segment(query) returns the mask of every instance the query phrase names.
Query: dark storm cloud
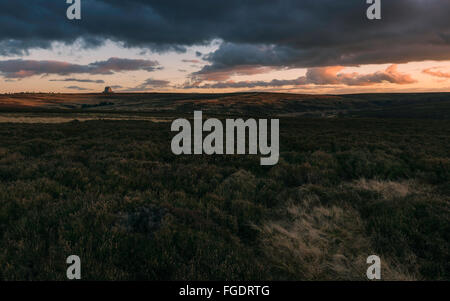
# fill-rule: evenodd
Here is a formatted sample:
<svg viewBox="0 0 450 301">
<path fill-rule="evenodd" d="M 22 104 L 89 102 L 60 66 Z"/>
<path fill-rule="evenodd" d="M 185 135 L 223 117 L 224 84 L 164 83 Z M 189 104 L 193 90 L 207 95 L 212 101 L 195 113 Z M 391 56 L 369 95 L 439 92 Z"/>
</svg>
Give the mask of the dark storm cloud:
<svg viewBox="0 0 450 301">
<path fill-rule="evenodd" d="M 100 61 L 89 64 L 89 67 L 93 69 L 93 73 L 109 74 L 113 72 L 125 71 L 142 70 L 149 71 L 149 72 L 162 69 L 158 62 L 149 60 L 136 59 L 116 58 L 111 58 L 105 61 Z"/>
<path fill-rule="evenodd" d="M 99 61 L 85 65 L 74 64 L 66 62 L 56 61 L 20 60 L 22 59 L 0 61 L 0 74 L 7 78 L 24 78 L 39 75 L 44 75 L 55 74 L 60 75 L 79 74 L 83 73 L 90 74 L 100 74 L 107 75 L 123 71 L 134 71 L 138 70 L 153 71 L 160 68 L 158 62 L 149 60 L 115 58 L 111 58 L 104 61 Z"/>
<path fill-rule="evenodd" d="M 141 84 L 137 86 L 132 88 L 128 88 L 122 91 L 123 92 L 133 92 L 146 91 L 150 90 L 170 87 L 170 81 L 164 80 L 159 80 L 151 78 L 150 78 L 146 80 Z"/>
<path fill-rule="evenodd" d="M 89 89 L 77 86 L 69 86 L 64 88 L 72 90 L 84 91 L 89 90 Z"/>
<path fill-rule="evenodd" d="M 319 50 L 297 50 L 290 48 L 275 46 L 237 45 L 224 42 L 218 50 L 206 57 L 210 64 L 204 67 L 199 71 L 192 74 L 194 81 L 214 80 L 219 77 L 222 81 L 234 75 L 245 75 L 250 74 L 241 70 L 253 71 L 253 74 L 267 72 L 267 68 L 273 69 L 330 66 L 336 65 L 347 66 L 356 66 L 362 64 L 405 63 L 412 61 L 419 61 L 431 59 L 436 60 L 446 60 L 450 59 L 450 42 L 447 46 L 441 45 L 416 45 L 412 46 L 411 44 L 400 45 L 395 48 L 387 47 L 374 48 L 361 51 L 363 46 L 348 53 L 340 52 L 335 48 Z"/>
<path fill-rule="evenodd" d="M 164 80 L 158 80 L 150 78 L 144 82 L 144 83 L 140 85 L 140 87 L 147 88 L 152 87 L 150 88 L 159 87 L 166 87 L 170 85 L 170 81 Z"/>
<path fill-rule="evenodd" d="M 160 51 L 168 50 L 183 51 L 186 46 L 206 44 L 215 39 L 222 39 L 225 43 L 214 53 L 205 58 L 211 63 L 197 75 L 232 69 L 242 66 L 267 66 L 276 68 L 313 67 L 336 65 L 352 65 L 370 63 L 399 63 L 428 59 L 443 60 L 450 59 L 450 20 L 448 16 L 450 1 L 438 0 L 396 0 L 382 1 L 382 21 L 370 21 L 365 18 L 366 0 L 301 0 L 229 0 L 225 1 L 209 0 L 127 0 L 91 0 L 82 2 L 82 21 L 67 21 L 65 14 L 67 6 L 64 1 L 36 0 L 0 0 L 0 54 L 17 54 L 34 47 L 48 48 L 53 41 L 71 43 L 82 37 L 86 47 L 96 47 L 106 39 L 122 42 L 126 46 L 146 47 Z"/>
<path fill-rule="evenodd" d="M 48 61 L 26 60 L 12 60 L 0 61 L 0 72 L 4 77 L 9 78 L 24 78 L 33 76 L 37 75 L 52 74 L 65 75 L 77 73 L 88 73 L 92 70 L 86 65 L 81 65 L 58 61 Z"/>
<path fill-rule="evenodd" d="M 54 82 L 71 82 L 88 83 L 96 83 L 101 84 L 105 83 L 104 80 L 100 80 L 82 79 L 70 78 L 66 78 L 64 79 L 53 79 L 49 81 Z"/>
</svg>

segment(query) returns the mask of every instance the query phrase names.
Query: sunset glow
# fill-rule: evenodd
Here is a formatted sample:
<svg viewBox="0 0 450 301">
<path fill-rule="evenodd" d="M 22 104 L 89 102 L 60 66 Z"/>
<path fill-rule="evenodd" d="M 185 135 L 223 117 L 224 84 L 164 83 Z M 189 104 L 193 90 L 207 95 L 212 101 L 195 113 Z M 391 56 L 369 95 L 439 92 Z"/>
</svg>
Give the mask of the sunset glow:
<svg viewBox="0 0 450 301">
<path fill-rule="evenodd" d="M 240 9 L 248 13 L 248 18 L 233 16 L 217 10 L 216 20 L 229 17 L 230 21 L 213 27 L 214 19 L 202 10 L 215 5 L 196 0 L 189 5 L 179 4 L 192 13 L 174 18 L 175 11 L 167 10 L 163 4 L 141 2 L 122 11 L 122 3 L 103 1 L 88 1 L 83 4 L 83 18 L 79 20 L 67 20 L 64 15 L 55 13 L 65 4 L 44 1 L 28 6 L 26 13 L 20 14 L 18 0 L 14 4 L 2 4 L 0 16 L 5 15 L 23 24 L 10 32 L 0 31 L 0 93 L 31 92 L 91 93 L 102 91 L 105 86 L 111 86 L 115 92 L 214 92 L 263 91 L 319 94 L 326 93 L 334 94 L 372 92 L 417 92 L 450 91 L 450 51 L 448 18 L 439 18 L 447 11 L 439 6 L 443 1 L 430 1 L 425 12 L 420 10 L 425 3 L 418 1 L 407 1 L 413 18 L 396 12 L 398 5 L 385 4 L 385 18 L 376 22 L 362 19 L 363 12 L 358 5 L 330 3 L 335 9 L 333 17 L 320 8 L 306 4 L 294 5 L 287 16 L 288 22 L 283 22 L 282 13 L 271 10 L 284 10 L 283 6 L 270 2 L 260 4 L 257 10 L 244 4 Z M 51 22 L 58 22 L 62 27 L 45 35 L 43 30 Z M 249 22 L 251 16 L 260 18 L 264 16 L 266 21 L 258 25 Z M 112 27 L 93 26 L 94 19 Z M 239 9 L 239 4 L 229 3 L 228 10 Z M 1 17 L 2 28 L 7 28 L 6 17 Z M 419 31 L 414 30 L 419 24 L 428 24 Z M 120 16 L 121 24 L 111 23 Z M 250 31 L 243 33 L 237 24 Z M 315 20 L 315 27 L 310 25 L 311 18 Z M 339 33 L 345 43 L 338 41 Z M 349 31 L 349 23 L 356 26 Z M 49 19 L 38 18 L 45 14 Z M 153 12 L 142 16 L 144 11 Z M 35 34 L 26 38 L 30 32 Z"/>
</svg>

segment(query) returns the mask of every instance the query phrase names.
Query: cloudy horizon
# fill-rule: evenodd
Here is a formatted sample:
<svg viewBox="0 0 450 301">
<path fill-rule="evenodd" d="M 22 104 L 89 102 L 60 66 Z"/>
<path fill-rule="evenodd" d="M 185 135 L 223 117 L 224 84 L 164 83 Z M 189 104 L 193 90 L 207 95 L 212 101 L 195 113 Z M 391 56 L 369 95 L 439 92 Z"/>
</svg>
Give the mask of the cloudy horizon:
<svg viewBox="0 0 450 301">
<path fill-rule="evenodd" d="M 335 1 L 329 0 L 316 1 L 272 0 L 227 1 L 201 0 L 186 1 L 130 0 L 125 2 L 116 0 L 82 0 L 82 20 L 68 20 L 65 13 L 68 6 L 64 1 L 36 0 L 32 2 L 24 0 L 8 1 L 0 0 L 0 93 L 33 91 L 40 92 L 101 92 L 106 85 L 118 92 L 209 92 L 263 91 L 320 94 L 332 94 L 378 92 L 450 92 L 450 19 L 446 16 L 450 10 L 450 1 L 430 0 L 402 0 L 382 1 L 382 20 L 370 21 L 365 17 L 366 0 Z"/>
</svg>

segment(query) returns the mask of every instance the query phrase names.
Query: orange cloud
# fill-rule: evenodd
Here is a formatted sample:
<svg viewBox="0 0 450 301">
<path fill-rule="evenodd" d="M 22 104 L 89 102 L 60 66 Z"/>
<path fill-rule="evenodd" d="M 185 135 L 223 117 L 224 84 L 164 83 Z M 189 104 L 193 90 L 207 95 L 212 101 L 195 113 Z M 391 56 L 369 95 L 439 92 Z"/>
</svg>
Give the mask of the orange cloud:
<svg viewBox="0 0 450 301">
<path fill-rule="evenodd" d="M 298 86 L 314 85 L 318 86 L 333 85 L 360 86 L 367 86 L 385 83 L 399 84 L 400 85 L 416 83 L 417 81 L 408 74 L 400 73 L 397 65 L 391 65 L 386 70 L 368 74 L 360 74 L 355 72 L 351 73 L 339 73 L 346 68 L 342 66 L 336 66 L 312 68 L 307 70 L 306 75 L 292 80 L 281 80 L 275 79 L 271 81 L 243 81 L 239 82 L 229 81 L 219 81 L 223 78 L 227 79 L 230 77 L 216 77 L 217 83 L 201 85 L 201 81 L 196 82 L 195 85 L 186 85 L 185 88 L 207 88 L 211 89 L 232 88 L 248 88 L 267 87 Z"/>
<path fill-rule="evenodd" d="M 410 84 L 418 82 L 408 74 L 398 72 L 398 65 L 393 64 L 384 71 L 378 71 L 374 73 L 365 75 L 361 75 L 357 73 L 345 74 L 338 74 L 337 77 L 341 83 L 351 86 L 366 86 L 384 82 L 403 85 L 404 84 Z"/>
<path fill-rule="evenodd" d="M 339 66 L 312 68 L 308 69 L 306 76 L 307 82 L 308 83 L 319 85 L 331 85 L 342 84 L 350 86 L 366 86 L 386 82 L 396 84 L 409 84 L 417 82 L 408 74 L 398 72 L 398 66 L 394 64 L 390 66 L 385 70 L 369 74 L 360 74 L 355 72 L 351 73 L 340 73 L 345 67 Z"/>
<path fill-rule="evenodd" d="M 445 73 L 438 70 L 436 70 L 440 68 L 441 67 L 431 67 L 433 68 L 429 68 L 422 71 L 424 73 L 432 76 L 444 78 L 450 78 L 450 73 Z"/>
</svg>

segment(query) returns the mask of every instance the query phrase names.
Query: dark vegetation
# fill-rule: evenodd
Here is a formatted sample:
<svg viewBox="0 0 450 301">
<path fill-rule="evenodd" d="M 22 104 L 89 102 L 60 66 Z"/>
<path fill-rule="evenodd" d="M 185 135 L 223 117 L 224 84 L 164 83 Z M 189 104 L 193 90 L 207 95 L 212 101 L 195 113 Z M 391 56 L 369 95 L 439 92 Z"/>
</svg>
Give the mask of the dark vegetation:
<svg viewBox="0 0 450 301">
<path fill-rule="evenodd" d="M 281 160 L 277 166 L 260 167 L 259 156 L 173 156 L 170 150 L 170 123 L 155 123 L 143 121 L 92 121 L 57 124 L 0 124 L 0 280 L 65 280 L 67 256 L 74 254 L 81 256 L 83 280 L 108 280 L 250 280 L 365 279 L 367 256 L 376 254 L 382 257 L 382 279 L 450 280 L 450 121 L 444 107 L 448 107 L 448 96 L 441 100 L 429 105 L 419 114 L 426 103 L 414 104 L 414 96 L 410 104 L 413 115 L 422 119 L 406 118 L 407 106 L 390 111 L 389 118 L 379 118 L 381 105 L 335 118 L 284 117 L 280 119 Z"/>
</svg>

